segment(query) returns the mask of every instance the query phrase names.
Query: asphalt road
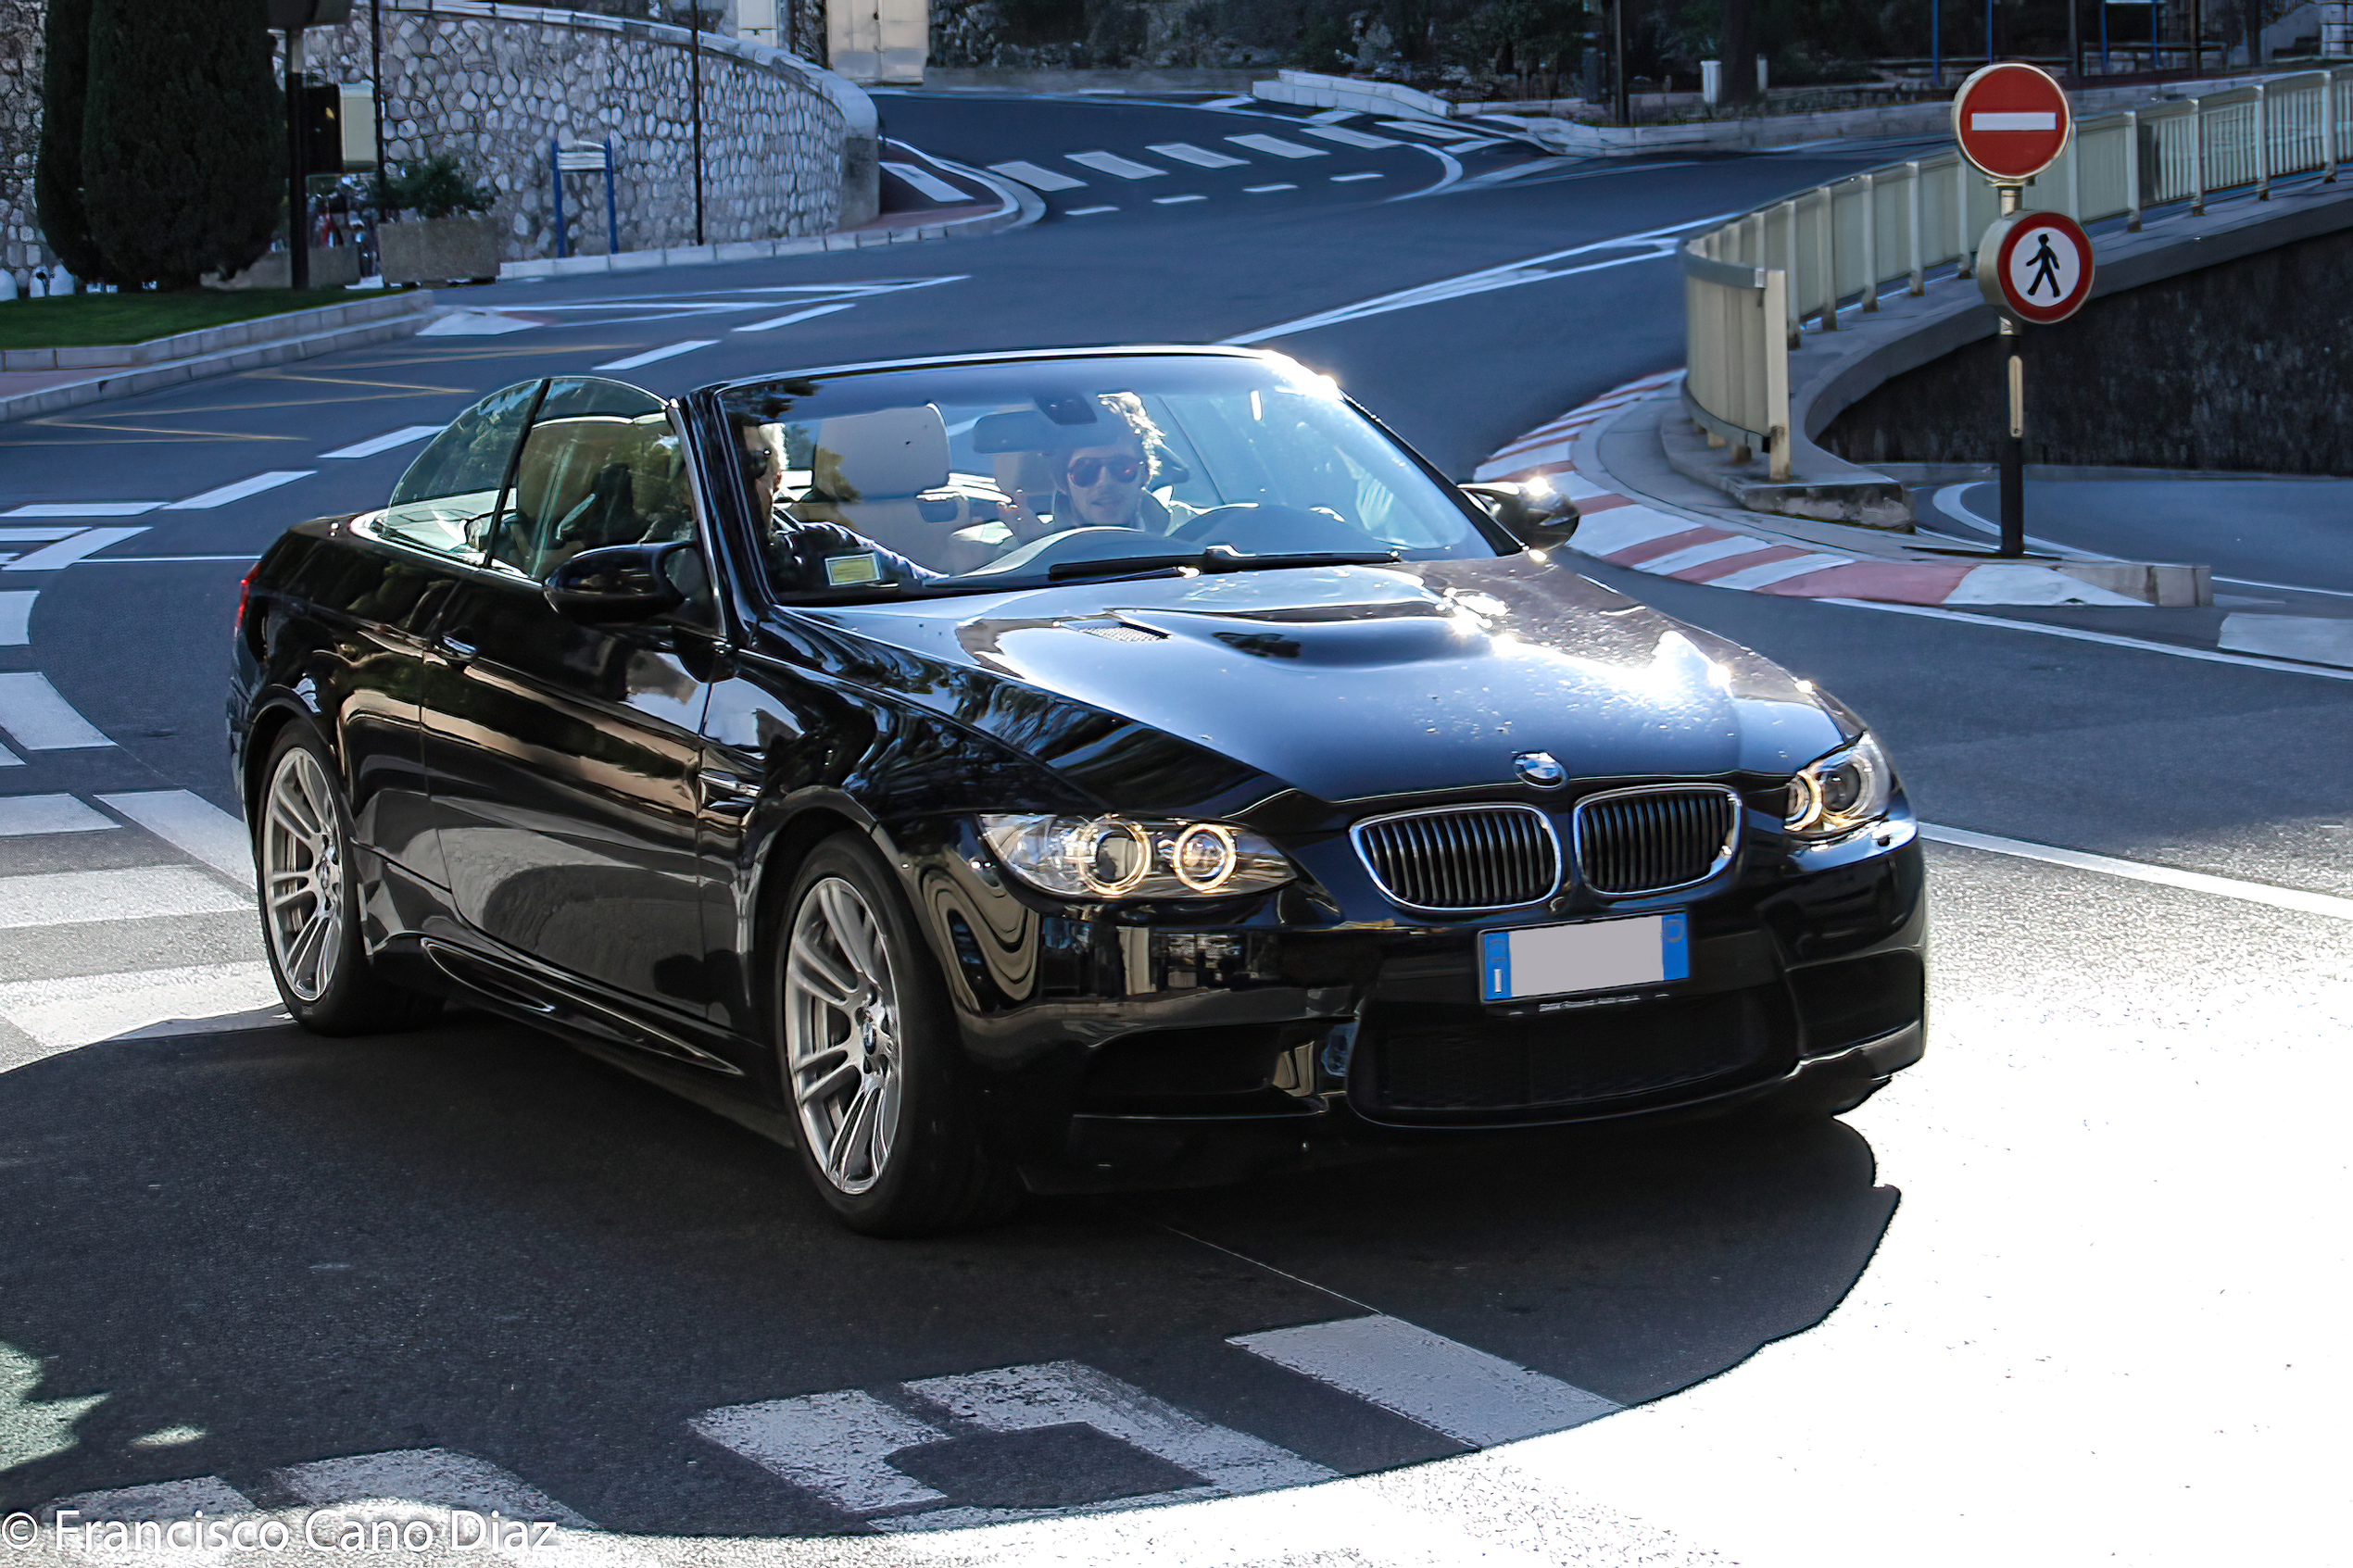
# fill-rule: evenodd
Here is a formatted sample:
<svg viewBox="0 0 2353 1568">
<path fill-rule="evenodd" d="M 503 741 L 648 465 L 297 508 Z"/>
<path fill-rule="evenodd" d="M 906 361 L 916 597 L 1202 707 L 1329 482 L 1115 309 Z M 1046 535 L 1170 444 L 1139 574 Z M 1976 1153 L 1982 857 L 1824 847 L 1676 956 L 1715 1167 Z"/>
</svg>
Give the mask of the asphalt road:
<svg viewBox="0 0 2353 1568">
<path fill-rule="evenodd" d="M 447 417 L 504 382 L 702 344 L 620 373 L 660 392 L 761 370 L 1000 345 L 1262 338 L 1325 370 L 1452 470 L 1584 397 L 1680 358 L 1681 288 L 1656 236 L 1887 154 L 1857 148 L 1626 169 L 1340 144 L 1259 117 L 1189 107 L 889 98 L 890 133 L 962 162 L 1070 169 L 1044 223 L 987 242 L 466 291 L 464 302 L 542 323 L 490 335 L 426 337 L 0 429 L 0 508 L 186 501 L 267 473 L 300 476 L 215 507 L 0 522 L 0 528 L 139 528 L 61 571 L 0 571 L 0 594 L 29 592 L 26 642 L 0 647 L 0 705 L 37 673 L 104 744 L 18 746 L 0 793 L 0 1511 L 150 1486 L 84 1512 L 233 1514 L 396 1495 L 598 1524 L 544 1562 L 1945 1564 L 2324 1561 L 2346 1496 L 2334 1451 L 2346 1171 L 2334 1118 L 2353 998 L 2347 682 L 2074 639 L 2024 617 L 1921 615 L 1724 592 L 1596 567 L 1624 590 L 1761 648 L 1838 692 L 1884 733 L 1925 817 L 2008 847 L 1931 847 L 1938 922 L 1930 1060 L 1843 1123 L 1794 1135 L 1556 1138 L 1288 1176 L 1226 1192 L 1041 1201 L 1014 1225 L 946 1241 L 880 1244 L 839 1234 L 759 1139 L 525 1032 L 470 1023 L 361 1043 L 316 1040 L 257 1015 L 90 1046 L 94 1019 L 195 1018 L 251 1006 L 258 948 L 219 831 L 220 656 L 243 561 L 296 518 L 379 501 L 416 447 L 328 454 Z M 1251 1336 L 1317 1323 L 1327 1361 L 1311 1376 Z M 1288 166 L 1264 180 L 1153 151 L 1176 143 Z M 1367 1333 L 1410 1387 L 1383 1386 L 1337 1350 Z M 1327 153 L 1278 159 L 1229 138 L 1272 134 Z M 1070 153 L 1168 168 L 1129 181 Z"/>
</svg>

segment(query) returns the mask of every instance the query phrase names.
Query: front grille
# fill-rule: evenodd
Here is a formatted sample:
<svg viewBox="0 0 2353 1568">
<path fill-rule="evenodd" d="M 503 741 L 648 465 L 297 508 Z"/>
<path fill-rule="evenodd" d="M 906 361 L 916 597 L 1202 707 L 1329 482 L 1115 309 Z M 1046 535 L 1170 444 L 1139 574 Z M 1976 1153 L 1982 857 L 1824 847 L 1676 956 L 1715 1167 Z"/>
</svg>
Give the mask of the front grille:
<svg viewBox="0 0 2353 1568">
<path fill-rule="evenodd" d="M 1560 882 L 1560 847 L 1548 817 L 1530 807 L 1499 806 L 1439 809 L 1360 822 L 1352 832 L 1360 854 L 1381 891 L 1400 905 L 1426 910 L 1462 911 L 1505 908 L 1537 902 L 1551 896 Z"/>
<path fill-rule="evenodd" d="M 1741 801 L 1732 790 L 1719 786 L 1647 786 L 1591 797 L 1578 804 L 1571 827 L 1579 876 L 1592 891 L 1617 897 L 1662 892 L 1704 881 L 1729 863 L 1736 848 L 1741 819 Z"/>
<path fill-rule="evenodd" d="M 1699 1085 L 1711 1094 L 1785 1070 L 1794 1052 L 1786 1025 L 1776 1028 L 1777 1007 L 1767 987 L 1656 1003 L 1577 1010 L 1523 1019 L 1416 1019 L 1411 1008 L 1368 1027 L 1352 1074 L 1351 1094 L 1360 1111 L 1376 1120 L 1412 1122 L 1494 1120 L 1500 1113 L 1564 1112 L 1586 1106 L 1603 1111 L 1635 1108 L 1644 1101 L 1688 1099 Z"/>
</svg>

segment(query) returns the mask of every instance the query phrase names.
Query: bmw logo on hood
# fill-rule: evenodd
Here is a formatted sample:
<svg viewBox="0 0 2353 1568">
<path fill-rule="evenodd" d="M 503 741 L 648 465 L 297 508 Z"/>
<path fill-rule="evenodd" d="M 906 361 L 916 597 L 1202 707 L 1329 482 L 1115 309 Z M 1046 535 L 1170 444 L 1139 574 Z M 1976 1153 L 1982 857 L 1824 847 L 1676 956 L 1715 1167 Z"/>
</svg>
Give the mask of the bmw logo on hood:
<svg viewBox="0 0 2353 1568">
<path fill-rule="evenodd" d="M 1567 774 L 1563 765 L 1549 752 L 1533 751 L 1517 754 L 1513 759 L 1515 770 L 1519 779 L 1529 784 L 1546 788 L 1558 787 L 1567 781 Z"/>
</svg>

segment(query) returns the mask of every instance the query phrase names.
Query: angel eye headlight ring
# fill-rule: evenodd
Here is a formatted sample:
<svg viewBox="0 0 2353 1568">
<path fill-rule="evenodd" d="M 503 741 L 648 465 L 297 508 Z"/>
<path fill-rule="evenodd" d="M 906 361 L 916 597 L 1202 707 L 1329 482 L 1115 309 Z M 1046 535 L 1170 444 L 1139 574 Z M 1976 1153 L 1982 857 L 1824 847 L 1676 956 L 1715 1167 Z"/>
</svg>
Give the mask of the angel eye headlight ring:
<svg viewBox="0 0 2353 1568">
<path fill-rule="evenodd" d="M 983 838 L 1000 863 L 1024 884 L 1056 897 L 1087 900 L 1222 898 L 1266 892 L 1293 881 L 1299 873 L 1282 851 L 1259 833 L 1225 823 L 1188 820 L 1139 820 L 1114 814 L 1089 818 L 1072 815 L 988 814 L 977 819 Z"/>
<path fill-rule="evenodd" d="M 1172 873 L 1189 889 L 1202 894 L 1214 893 L 1231 878 L 1240 860 L 1233 830 L 1219 823 L 1192 823 L 1176 837 L 1167 858 Z"/>
<path fill-rule="evenodd" d="M 1078 835 L 1076 857 L 1080 877 L 1088 891 L 1100 897 L 1117 897 L 1136 890 L 1151 872 L 1154 862 L 1153 846 L 1149 835 L 1136 823 L 1120 818 L 1107 818 L 1091 823 Z"/>
<path fill-rule="evenodd" d="M 1818 841 L 1843 836 L 1885 816 L 1895 790 L 1894 769 L 1875 738 L 1867 733 L 1850 744 L 1801 769 L 1789 784 L 1785 806 L 1785 830 L 1800 840 Z"/>
</svg>

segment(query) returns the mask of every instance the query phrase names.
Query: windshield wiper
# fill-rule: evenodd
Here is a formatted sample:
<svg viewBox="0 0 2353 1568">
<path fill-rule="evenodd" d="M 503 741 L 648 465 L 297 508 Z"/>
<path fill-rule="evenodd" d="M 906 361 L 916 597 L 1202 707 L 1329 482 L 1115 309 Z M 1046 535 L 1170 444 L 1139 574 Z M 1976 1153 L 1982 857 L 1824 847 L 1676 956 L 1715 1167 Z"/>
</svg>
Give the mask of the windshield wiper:
<svg viewBox="0 0 2353 1568">
<path fill-rule="evenodd" d="M 1393 564 L 1402 558 L 1398 551 L 1327 551 L 1262 555 L 1243 554 L 1225 546 L 1213 546 L 1194 555 L 1115 558 L 1057 563 L 1047 570 L 1049 581 L 1132 574 L 1139 575 L 1191 568 L 1205 572 L 1217 572 L 1325 565 Z"/>
</svg>

